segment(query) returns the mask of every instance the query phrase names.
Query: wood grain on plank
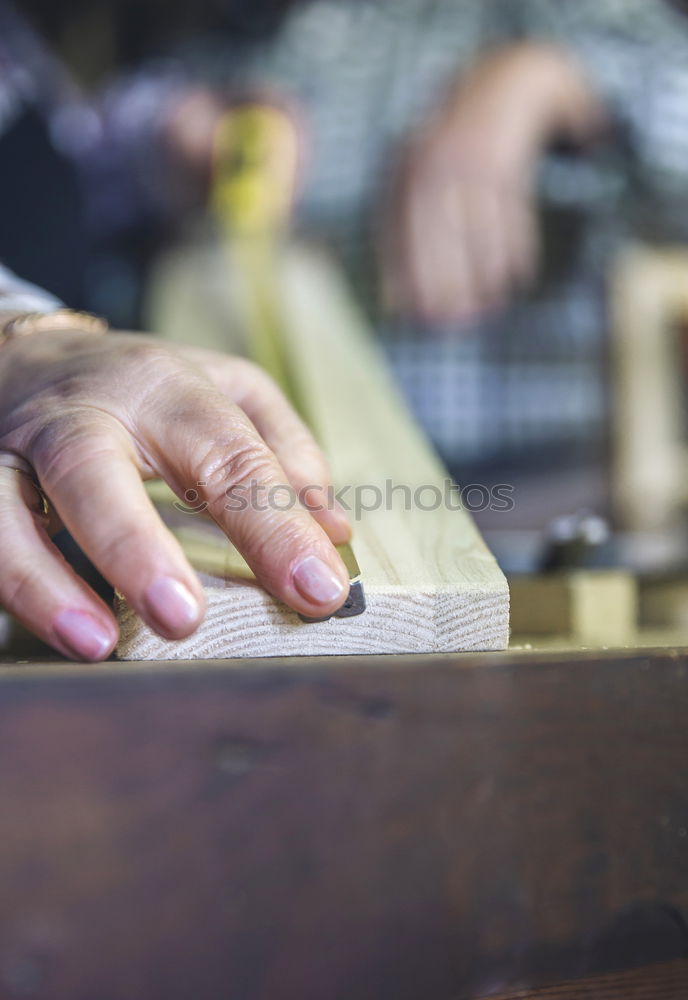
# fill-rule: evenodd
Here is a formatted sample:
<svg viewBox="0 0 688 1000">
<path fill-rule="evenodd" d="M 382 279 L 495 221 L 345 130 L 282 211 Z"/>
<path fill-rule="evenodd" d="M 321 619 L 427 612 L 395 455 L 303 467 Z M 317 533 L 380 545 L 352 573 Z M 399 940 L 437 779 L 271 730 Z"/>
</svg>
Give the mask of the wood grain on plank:
<svg viewBox="0 0 688 1000">
<path fill-rule="evenodd" d="M 457 508 L 457 496 L 448 494 L 450 479 L 401 401 L 345 289 L 330 265 L 313 251 L 286 255 L 278 274 L 286 354 L 295 395 L 331 463 L 334 480 L 353 512 L 355 552 L 361 569 L 369 609 L 361 617 L 306 625 L 297 615 L 267 595 L 245 572 L 218 571 L 201 559 L 209 608 L 206 622 L 194 636 L 178 643 L 157 638 L 122 601 L 118 609 L 121 632 L 118 656 L 127 659 L 422 652 L 503 649 L 508 643 L 508 590 L 506 581 L 466 511 Z M 232 547 L 218 534 L 216 538 L 219 563 L 233 565 Z M 225 325 L 203 339 L 220 347 Z M 188 514 L 189 529 L 203 531 L 198 515 Z"/>
</svg>

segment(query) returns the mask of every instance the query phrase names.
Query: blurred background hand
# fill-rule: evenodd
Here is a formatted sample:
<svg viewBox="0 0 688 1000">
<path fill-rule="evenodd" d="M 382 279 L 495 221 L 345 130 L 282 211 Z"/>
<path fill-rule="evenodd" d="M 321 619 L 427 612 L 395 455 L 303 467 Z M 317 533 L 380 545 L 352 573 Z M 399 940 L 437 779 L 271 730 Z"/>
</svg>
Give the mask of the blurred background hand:
<svg viewBox="0 0 688 1000">
<path fill-rule="evenodd" d="M 458 81 L 441 109 L 411 135 L 399 172 L 398 183 L 388 210 L 382 253 L 384 303 L 393 312 L 406 314 L 432 324 L 465 323 L 506 305 L 512 293 L 530 284 L 537 273 L 539 252 L 535 183 L 540 154 L 557 135 L 582 140 L 598 131 L 604 118 L 601 109 L 577 67 L 562 50 L 537 44 L 516 44 L 489 53 Z"/>
</svg>

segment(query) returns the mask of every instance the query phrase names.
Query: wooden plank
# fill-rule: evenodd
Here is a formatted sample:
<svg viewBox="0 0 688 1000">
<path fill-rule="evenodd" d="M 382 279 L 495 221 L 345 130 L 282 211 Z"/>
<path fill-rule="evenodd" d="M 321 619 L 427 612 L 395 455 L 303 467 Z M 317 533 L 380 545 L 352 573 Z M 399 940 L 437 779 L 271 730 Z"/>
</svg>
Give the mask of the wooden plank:
<svg viewBox="0 0 688 1000">
<path fill-rule="evenodd" d="M 477 656 L 188 663 L 74 665 L 0 669 L 0 997 L 79 1000 L 163 997 L 167 1000 L 291 1000 L 295 997 L 368 1000 L 466 997 L 526 988 L 618 967 L 677 957 L 685 946 L 680 925 L 688 916 L 688 726 L 688 656 L 677 650 L 648 656 L 529 657 L 495 653 Z M 620 935 L 628 913 L 639 908 L 649 913 L 646 936 Z"/>
<path fill-rule="evenodd" d="M 508 591 L 505 579 L 466 511 L 447 507 L 446 498 L 456 505 L 447 474 L 410 417 L 393 386 L 344 287 L 330 265 L 312 251 L 286 255 L 279 274 L 284 333 L 291 374 L 308 419 L 330 460 L 338 488 L 349 487 L 344 499 L 351 503 L 355 526 L 354 548 L 362 570 L 368 609 L 361 617 L 306 625 L 293 612 L 277 603 L 247 577 L 245 565 L 235 574 L 203 576 L 209 607 L 207 620 L 195 636 L 175 644 L 159 639 L 122 603 L 118 609 L 122 637 L 117 652 L 124 659 L 384 653 L 501 649 L 508 643 Z M 221 564 L 235 567 L 237 558 L 230 545 L 218 536 Z M 198 531 L 204 530 L 198 517 L 188 517 Z"/>
</svg>

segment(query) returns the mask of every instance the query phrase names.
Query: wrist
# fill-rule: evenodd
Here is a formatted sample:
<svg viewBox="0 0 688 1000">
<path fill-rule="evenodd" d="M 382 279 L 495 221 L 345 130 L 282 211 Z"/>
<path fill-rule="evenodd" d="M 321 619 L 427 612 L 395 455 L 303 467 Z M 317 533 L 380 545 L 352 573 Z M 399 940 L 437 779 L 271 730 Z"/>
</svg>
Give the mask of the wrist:
<svg viewBox="0 0 688 1000">
<path fill-rule="evenodd" d="M 525 42 L 499 48 L 480 61 L 469 75 L 461 79 L 452 96 L 453 113 L 460 116 L 467 105 L 477 109 L 482 121 L 488 121 L 505 136 L 505 141 L 522 150 L 524 159 L 536 155 L 557 135 L 565 135 L 576 140 L 584 140 L 600 131 L 605 121 L 604 110 L 577 63 L 566 50 L 556 45 L 543 42 Z"/>
<path fill-rule="evenodd" d="M 511 93 L 512 108 L 527 118 L 531 125 L 531 139 L 543 146 L 556 135 L 565 135 L 576 140 L 583 140 L 600 131 L 604 124 L 605 114 L 602 105 L 575 58 L 562 47 L 553 44 L 533 42 L 513 46 L 506 58 L 503 80 L 503 93 L 506 100 Z"/>
</svg>

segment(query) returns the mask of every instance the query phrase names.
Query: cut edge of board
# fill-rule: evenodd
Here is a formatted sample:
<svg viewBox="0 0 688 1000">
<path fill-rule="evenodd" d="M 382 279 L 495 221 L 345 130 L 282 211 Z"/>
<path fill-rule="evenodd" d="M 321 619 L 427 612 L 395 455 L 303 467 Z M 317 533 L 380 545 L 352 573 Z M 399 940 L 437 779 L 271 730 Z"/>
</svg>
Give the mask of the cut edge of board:
<svg viewBox="0 0 688 1000">
<path fill-rule="evenodd" d="M 508 646 L 509 632 L 508 596 L 505 602 L 503 588 L 484 586 L 474 590 L 419 592 L 393 585 L 366 591 L 367 609 L 360 617 L 305 624 L 296 613 L 270 596 L 256 583 L 228 580 L 200 575 L 209 607 L 201 630 L 186 639 L 173 641 L 161 639 L 140 618 L 124 600 L 117 598 L 116 607 L 121 636 L 116 654 L 123 660 L 221 659 L 261 657 L 502 651 Z M 231 629 L 226 628 L 229 608 L 231 612 Z"/>
</svg>

